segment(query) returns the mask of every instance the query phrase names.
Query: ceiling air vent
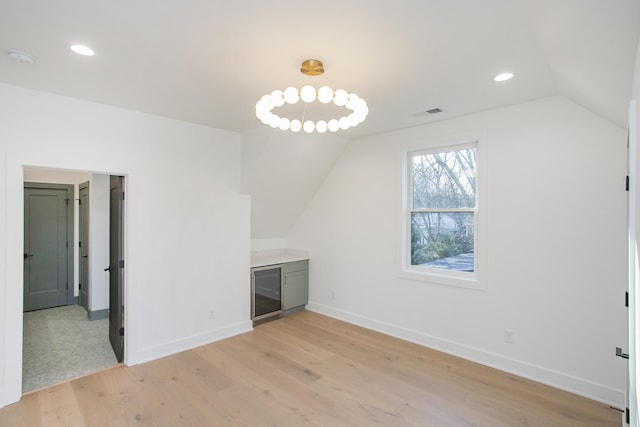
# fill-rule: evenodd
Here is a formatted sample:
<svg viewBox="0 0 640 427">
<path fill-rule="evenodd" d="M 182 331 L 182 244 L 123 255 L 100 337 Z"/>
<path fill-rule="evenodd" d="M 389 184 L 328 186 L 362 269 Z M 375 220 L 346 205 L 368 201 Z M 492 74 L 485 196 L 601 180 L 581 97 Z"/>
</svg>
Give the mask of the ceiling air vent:
<svg viewBox="0 0 640 427">
<path fill-rule="evenodd" d="M 440 108 L 431 108 L 426 110 L 417 112 L 412 114 L 415 117 L 420 117 L 429 116 L 444 112 L 444 110 Z"/>
</svg>

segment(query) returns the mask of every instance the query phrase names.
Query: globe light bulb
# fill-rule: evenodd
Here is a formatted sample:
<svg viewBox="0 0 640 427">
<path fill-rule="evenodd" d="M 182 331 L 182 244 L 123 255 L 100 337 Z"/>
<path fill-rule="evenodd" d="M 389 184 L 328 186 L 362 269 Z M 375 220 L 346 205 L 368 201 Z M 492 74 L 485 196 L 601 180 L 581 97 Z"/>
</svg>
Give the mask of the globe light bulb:
<svg viewBox="0 0 640 427">
<path fill-rule="evenodd" d="M 346 116 L 339 119 L 339 125 L 340 129 L 345 130 L 349 128 L 350 126 L 348 118 Z"/>
<path fill-rule="evenodd" d="M 293 104 L 297 103 L 300 98 L 299 93 L 297 88 L 293 87 L 289 87 L 285 89 L 284 93 L 284 97 L 285 101 L 289 104 Z"/>
<path fill-rule="evenodd" d="M 279 107 L 283 105 L 285 101 L 283 96 L 283 92 L 280 90 L 275 90 L 271 93 L 270 98 L 271 102 L 274 106 Z"/>
<path fill-rule="evenodd" d="M 290 121 L 289 119 L 285 117 L 281 117 L 279 121 L 279 129 L 284 130 L 288 130 L 290 126 Z"/>
<path fill-rule="evenodd" d="M 272 113 L 268 110 L 266 108 L 262 103 L 258 102 L 256 105 L 256 115 L 264 124 L 268 124 L 269 122 L 269 118 Z"/>
<path fill-rule="evenodd" d="M 348 95 L 345 104 L 346 107 L 353 110 L 354 108 L 355 103 L 360 99 L 357 95 L 352 93 Z"/>
<path fill-rule="evenodd" d="M 331 119 L 328 123 L 328 127 L 329 131 L 334 132 L 336 132 L 339 128 L 339 123 L 337 119 Z"/>
<path fill-rule="evenodd" d="M 302 128 L 302 124 L 300 121 L 300 120 L 295 119 L 291 121 L 290 126 L 290 130 L 293 132 L 299 132 Z"/>
<path fill-rule="evenodd" d="M 334 92 L 334 101 L 335 105 L 339 106 L 343 106 L 346 103 L 348 95 L 346 91 L 342 89 L 339 89 Z"/>
<path fill-rule="evenodd" d="M 272 114 L 269 119 L 269 127 L 270 125 L 273 129 L 274 128 L 278 127 L 280 118 L 279 116 L 275 115 Z"/>
<path fill-rule="evenodd" d="M 269 116 L 265 114 L 265 115 L 258 117 L 261 121 L 265 125 L 270 123 L 270 116 Z"/>
<path fill-rule="evenodd" d="M 328 126 L 327 122 L 323 120 L 319 120 L 316 124 L 315 127 L 316 131 L 320 133 L 324 133 L 327 131 L 328 127 Z"/>
<path fill-rule="evenodd" d="M 316 92 L 315 88 L 309 85 L 308 85 L 301 87 L 300 94 L 300 98 L 301 98 L 303 102 L 309 103 L 314 101 L 316 97 Z"/>
<path fill-rule="evenodd" d="M 311 133 L 314 131 L 315 127 L 315 125 L 313 121 L 308 120 L 304 122 L 303 127 L 304 131 L 307 133 Z"/>
<path fill-rule="evenodd" d="M 318 89 L 318 96 L 317 96 L 319 101 L 324 104 L 331 102 L 333 99 L 334 93 L 332 89 L 327 86 L 323 86 Z"/>
</svg>

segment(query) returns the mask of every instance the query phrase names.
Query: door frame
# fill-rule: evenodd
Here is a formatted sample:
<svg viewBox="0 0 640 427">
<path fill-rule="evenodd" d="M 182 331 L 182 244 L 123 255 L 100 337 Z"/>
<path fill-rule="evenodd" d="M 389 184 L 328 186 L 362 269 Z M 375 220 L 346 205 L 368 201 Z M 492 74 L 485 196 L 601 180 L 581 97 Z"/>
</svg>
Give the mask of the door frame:
<svg viewBox="0 0 640 427">
<path fill-rule="evenodd" d="M 69 184 L 40 183 L 28 182 L 24 182 L 23 187 L 23 210 L 24 208 L 24 190 L 29 188 L 40 189 L 47 189 L 66 190 L 67 194 L 66 198 L 67 202 L 66 216 L 67 230 L 67 243 L 66 247 L 67 267 L 66 277 L 67 283 L 67 292 L 66 305 L 71 305 L 76 303 L 76 299 L 74 295 L 74 212 L 74 186 Z M 22 228 L 24 236 L 24 221 Z M 24 311 L 24 300 L 22 306 Z M 24 276 L 23 278 L 23 288 L 24 286 Z M 23 216 L 24 218 L 24 209 Z"/>
<path fill-rule="evenodd" d="M 640 220 L 638 208 L 639 201 L 638 183 L 640 183 L 640 154 L 638 145 L 636 101 L 631 101 L 629 105 L 628 132 L 627 136 L 628 150 L 628 207 L 628 247 L 627 251 L 628 261 L 627 290 L 628 294 L 627 321 L 627 345 L 629 357 L 627 367 L 627 381 L 625 393 L 626 415 L 623 420 L 628 417 L 629 425 L 636 426 L 639 422 L 639 399 L 638 380 L 640 380 L 638 371 L 640 342 L 635 336 L 640 329 L 638 311 L 640 307 L 640 255 L 638 244 L 640 237 Z"/>
<path fill-rule="evenodd" d="M 90 190 L 90 181 L 86 181 L 78 184 L 78 199 L 79 203 L 78 216 L 78 238 L 79 242 L 78 261 L 78 304 L 85 308 L 91 321 L 90 300 L 90 293 L 91 289 L 90 282 L 91 278 L 90 273 L 89 259 L 87 257 L 86 266 L 86 280 L 83 280 L 83 261 L 82 263 L 83 251 L 86 252 L 90 249 L 90 199 L 91 195 Z M 82 192 L 86 188 L 87 196 L 86 204 L 83 207 L 82 200 Z M 82 296 L 83 290 L 86 295 L 86 300 L 84 304 Z M 86 236 L 85 233 L 84 228 L 86 228 Z M 84 239 L 82 238 L 84 234 Z"/>
<path fill-rule="evenodd" d="M 6 285 L 4 302 L 0 298 L 0 337 L 4 333 L 5 349 L 4 357 L 0 357 L 0 376 L 4 378 L 4 388 L 0 388 L 0 408 L 19 401 L 22 397 L 23 301 L 23 263 L 24 229 L 24 167 L 30 167 L 55 169 L 109 175 L 120 175 L 125 177 L 125 193 L 130 188 L 131 182 L 128 171 L 87 169 L 82 167 L 82 164 L 75 165 L 38 160 L 29 162 L 24 160 L 28 156 L 21 152 L 6 152 L 5 162 L 6 170 L 6 186 L 0 186 L 0 199 L 6 197 L 6 208 L 4 212 L 0 211 L 0 219 L 4 218 L 6 222 L 6 239 L 4 243 L 5 281 Z M 124 364 L 129 366 L 138 362 L 131 359 L 134 355 L 135 331 L 136 324 L 133 309 L 136 305 L 136 296 L 128 279 L 130 269 L 126 269 L 124 297 L 127 302 L 124 314 L 127 319 L 128 332 L 125 338 Z M 127 265 L 128 251 L 127 225 L 131 217 L 131 211 L 127 205 L 124 210 L 124 258 Z"/>
</svg>

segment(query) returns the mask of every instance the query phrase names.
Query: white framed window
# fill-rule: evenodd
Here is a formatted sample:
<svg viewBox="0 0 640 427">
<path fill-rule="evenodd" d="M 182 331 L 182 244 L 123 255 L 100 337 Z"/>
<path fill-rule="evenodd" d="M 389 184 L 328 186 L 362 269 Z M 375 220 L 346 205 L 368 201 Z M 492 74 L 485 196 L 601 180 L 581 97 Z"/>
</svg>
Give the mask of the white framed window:
<svg viewBox="0 0 640 427">
<path fill-rule="evenodd" d="M 483 289 L 478 273 L 481 268 L 479 260 L 479 206 L 478 141 L 408 152 L 405 161 L 405 195 L 403 215 L 403 262 L 401 276 L 407 278 L 478 289 Z"/>
</svg>

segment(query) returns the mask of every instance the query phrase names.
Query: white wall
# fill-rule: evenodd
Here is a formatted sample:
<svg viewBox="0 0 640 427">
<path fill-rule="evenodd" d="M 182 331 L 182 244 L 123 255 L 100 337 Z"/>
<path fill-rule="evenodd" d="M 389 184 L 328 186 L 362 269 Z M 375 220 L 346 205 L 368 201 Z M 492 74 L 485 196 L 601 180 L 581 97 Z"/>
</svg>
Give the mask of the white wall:
<svg viewBox="0 0 640 427">
<path fill-rule="evenodd" d="M 88 171 L 103 174 L 120 174 L 126 176 L 125 230 L 125 290 L 126 308 L 125 363 L 131 365 L 212 341 L 250 329 L 249 267 L 250 247 L 250 198 L 240 194 L 241 139 L 238 134 L 11 86 L 0 83 L 0 243 L 0 296 L 0 406 L 17 401 L 21 392 L 23 199 L 23 166 L 29 166 Z M 215 319 L 209 320 L 209 310 L 216 310 Z"/>
<path fill-rule="evenodd" d="M 310 303 L 308 308 L 506 370 L 621 407 L 625 378 L 624 363 L 614 356 L 614 348 L 625 342 L 625 310 L 622 304 L 625 287 L 625 193 L 624 188 L 626 144 L 625 131 L 561 97 L 556 97 L 352 141 L 286 238 L 289 245 L 310 250 Z M 445 140 L 479 138 L 481 150 L 487 150 L 488 204 L 481 213 L 488 216 L 486 291 L 463 289 L 399 278 L 402 207 L 402 166 L 405 150 L 437 146 Z M 505 328 L 515 331 L 515 343 L 509 345 L 502 340 Z"/>
<path fill-rule="evenodd" d="M 251 195 L 252 204 L 251 233 L 254 240 L 253 250 L 273 249 L 274 245 L 283 247 L 284 237 L 324 179 L 347 143 L 347 139 L 331 134 L 311 134 L 286 132 L 266 126 L 261 126 L 257 129 L 242 134 L 242 177 L 241 192 Z"/>
</svg>

